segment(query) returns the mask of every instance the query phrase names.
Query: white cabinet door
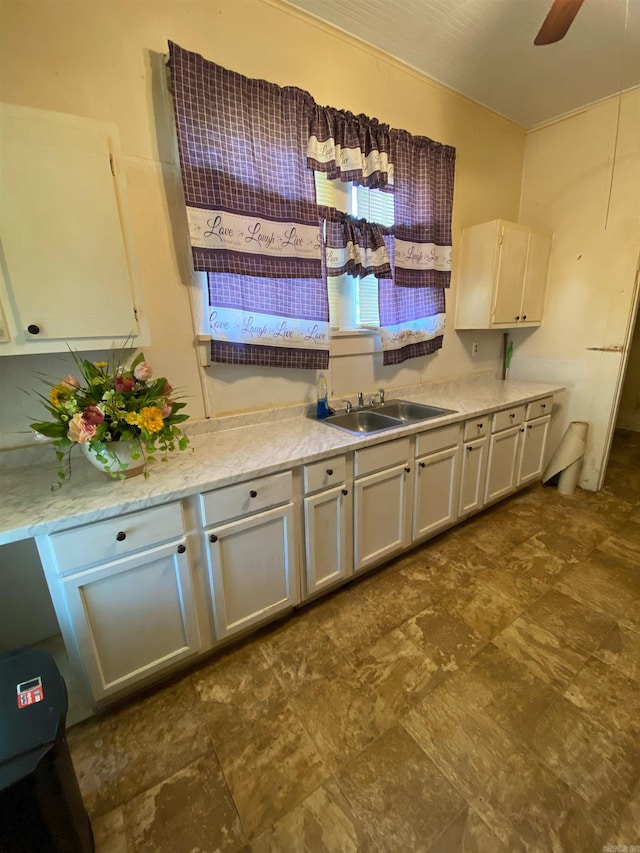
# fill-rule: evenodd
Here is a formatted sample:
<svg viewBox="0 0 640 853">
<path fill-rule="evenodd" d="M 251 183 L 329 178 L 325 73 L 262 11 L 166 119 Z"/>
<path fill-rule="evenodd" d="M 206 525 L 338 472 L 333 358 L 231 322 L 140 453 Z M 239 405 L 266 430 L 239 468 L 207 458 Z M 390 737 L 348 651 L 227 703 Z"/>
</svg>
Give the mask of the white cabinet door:
<svg viewBox="0 0 640 853">
<path fill-rule="evenodd" d="M 454 523 L 457 517 L 458 503 L 458 483 L 459 449 L 457 446 L 416 459 L 417 464 L 415 476 L 412 537 L 414 541 L 436 532 Z"/>
<path fill-rule="evenodd" d="M 530 231 L 521 308 L 521 321 L 528 323 L 540 323 L 542 320 L 552 241 L 551 234 L 534 230 Z"/>
<path fill-rule="evenodd" d="M 401 464 L 358 479 L 354 483 L 354 550 L 354 569 L 358 571 L 379 562 L 384 558 L 410 545 L 410 530 L 407 524 L 411 493 L 410 488 L 411 466 Z"/>
<path fill-rule="evenodd" d="M 312 595 L 346 578 L 348 571 L 348 543 L 349 527 L 348 520 L 352 507 L 351 495 L 344 485 L 304 498 L 306 575 L 306 594 Z"/>
<path fill-rule="evenodd" d="M 526 423 L 524 432 L 522 436 L 523 442 L 518 477 L 518 484 L 522 485 L 535 480 L 541 476 L 544 462 L 544 454 L 549 424 L 551 417 L 547 416 Z"/>
<path fill-rule="evenodd" d="M 494 305 L 492 320 L 493 324 L 506 324 L 515 325 L 520 319 L 523 286 L 525 270 L 529 230 L 513 223 L 504 222 L 502 226 L 498 273 L 495 290 Z"/>
<path fill-rule="evenodd" d="M 487 464 L 487 455 L 488 441 L 486 437 L 481 437 L 464 444 L 462 451 L 461 479 L 460 492 L 459 515 L 466 516 L 481 509 L 484 503 L 484 495 Z"/>
<path fill-rule="evenodd" d="M 138 683 L 199 651 L 199 637 L 194 606 L 191 577 L 183 542 L 175 542 L 66 577 L 61 583 L 82 664 L 87 674 L 94 700 L 98 701 Z"/>
<path fill-rule="evenodd" d="M 293 502 L 219 526 L 211 527 L 207 532 L 210 560 L 210 577 L 217 637 L 222 638 L 232 635 L 271 618 L 278 613 L 292 607 L 299 602 L 296 554 L 293 523 Z"/>
<path fill-rule="evenodd" d="M 488 503 L 505 496 L 515 490 L 517 483 L 519 453 L 521 446 L 521 436 L 524 431 L 524 427 L 516 426 L 491 435 L 489 450 L 485 503 Z"/>
<path fill-rule="evenodd" d="M 2 128 L 2 160 L 0 164 L 0 234 L 4 255 L 7 289 L 15 335 L 13 349 L 2 347 L 2 353 L 67 351 L 68 341 L 77 349 L 109 348 L 114 339 L 121 343 L 130 336 L 136 345 L 142 343 L 137 313 L 138 292 L 126 202 L 126 186 L 117 166 L 118 143 L 116 126 L 59 113 L 5 104 L 0 105 Z"/>
</svg>

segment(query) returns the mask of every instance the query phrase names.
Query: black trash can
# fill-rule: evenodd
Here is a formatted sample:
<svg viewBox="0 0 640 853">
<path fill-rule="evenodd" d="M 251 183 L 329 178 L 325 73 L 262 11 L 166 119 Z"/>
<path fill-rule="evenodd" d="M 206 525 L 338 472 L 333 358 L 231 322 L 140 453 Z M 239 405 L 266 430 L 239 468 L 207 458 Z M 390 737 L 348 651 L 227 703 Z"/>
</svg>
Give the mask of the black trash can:
<svg viewBox="0 0 640 853">
<path fill-rule="evenodd" d="M 52 657 L 46 651 L 27 648 L 0 655 L 0 851 L 8 853 L 93 853 L 94 843 L 90 822 L 83 803 L 65 736 L 65 724 L 68 705 L 66 686 Z"/>
</svg>

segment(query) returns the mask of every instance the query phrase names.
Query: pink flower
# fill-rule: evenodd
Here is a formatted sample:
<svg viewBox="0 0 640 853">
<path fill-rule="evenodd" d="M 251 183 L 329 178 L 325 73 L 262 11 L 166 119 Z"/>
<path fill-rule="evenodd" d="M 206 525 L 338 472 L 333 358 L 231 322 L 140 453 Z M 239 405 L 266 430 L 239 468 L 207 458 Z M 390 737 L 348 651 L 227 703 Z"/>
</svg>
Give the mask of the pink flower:
<svg viewBox="0 0 640 853">
<path fill-rule="evenodd" d="M 162 419 L 166 418 L 170 415 L 172 411 L 173 401 L 167 400 L 166 399 L 165 404 L 165 405 L 162 411 Z"/>
<path fill-rule="evenodd" d="M 133 377 L 119 376 L 114 377 L 114 387 L 117 392 L 130 392 L 134 390 L 135 386 L 135 380 Z"/>
<path fill-rule="evenodd" d="M 96 431 L 96 426 L 92 424 L 88 424 L 84 419 L 82 413 L 75 413 L 69 422 L 67 437 L 73 441 L 80 443 L 86 443 L 92 439 Z"/>
<path fill-rule="evenodd" d="M 151 378 L 152 374 L 152 369 L 146 361 L 142 361 L 135 367 L 133 372 L 135 378 L 139 381 L 145 381 Z"/>
<path fill-rule="evenodd" d="M 88 406 L 81 415 L 85 423 L 85 424 L 96 427 L 104 421 L 104 415 L 97 406 Z"/>
<path fill-rule="evenodd" d="M 165 385 L 162 393 L 166 398 L 170 394 L 173 389 L 171 385 L 167 382 L 165 380 Z"/>
<path fill-rule="evenodd" d="M 67 391 L 73 392 L 80 388 L 80 383 L 73 375 L 69 375 L 60 380 L 59 386 Z"/>
</svg>

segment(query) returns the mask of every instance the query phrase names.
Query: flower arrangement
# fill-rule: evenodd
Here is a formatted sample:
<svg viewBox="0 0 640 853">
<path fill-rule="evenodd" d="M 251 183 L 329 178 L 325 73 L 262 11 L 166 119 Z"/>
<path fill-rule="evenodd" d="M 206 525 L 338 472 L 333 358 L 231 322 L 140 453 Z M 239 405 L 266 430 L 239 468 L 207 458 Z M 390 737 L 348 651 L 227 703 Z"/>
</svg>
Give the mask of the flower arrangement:
<svg viewBox="0 0 640 853">
<path fill-rule="evenodd" d="M 132 442 L 131 459 L 140 461 L 147 478 L 146 464 L 155 461 L 159 451 L 161 461 L 166 461 L 168 452 L 187 449 L 188 436 L 181 433 L 177 425 L 188 419 L 188 415 L 178 413 L 186 405 L 172 398 L 173 388 L 164 377 L 153 379 L 153 371 L 140 352 L 127 369 L 115 351 L 110 362 L 91 362 L 72 352 L 81 380 L 70 374 L 50 386 L 48 395 L 38 394 L 50 415 L 50 420 L 29 424 L 38 434 L 52 438 L 59 464 L 58 477 L 62 482 L 71 474 L 71 451 L 75 445 L 84 446 L 113 478 L 123 478 L 130 464 L 111 449 L 114 442 Z"/>
</svg>

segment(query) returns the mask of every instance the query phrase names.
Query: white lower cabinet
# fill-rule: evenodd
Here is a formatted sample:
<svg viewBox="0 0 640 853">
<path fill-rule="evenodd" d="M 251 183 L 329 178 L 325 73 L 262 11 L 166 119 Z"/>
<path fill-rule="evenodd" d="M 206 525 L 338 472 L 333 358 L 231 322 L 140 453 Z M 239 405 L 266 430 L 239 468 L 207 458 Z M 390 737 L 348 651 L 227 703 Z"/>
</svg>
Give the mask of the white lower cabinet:
<svg viewBox="0 0 640 853">
<path fill-rule="evenodd" d="M 517 483 L 518 465 L 523 427 L 517 426 L 492 435 L 490 440 L 485 503 L 489 503 L 493 501 L 506 496 L 515 490 Z"/>
<path fill-rule="evenodd" d="M 486 436 L 464 443 L 462 455 L 459 512 L 460 517 L 469 515 L 480 510 L 484 504 L 484 495 L 487 465 L 488 440 Z"/>
<path fill-rule="evenodd" d="M 409 438 L 367 448 L 355 453 L 354 508 L 354 571 L 358 572 L 409 546 L 411 542 L 411 499 L 412 473 Z M 394 460 L 396 465 L 383 467 Z"/>
<path fill-rule="evenodd" d="M 194 598 L 194 582 L 187 556 L 186 540 L 180 503 L 174 503 L 37 538 L 37 543 L 61 630 L 76 678 L 87 685 L 93 703 L 122 693 L 198 653 L 202 647 Z"/>
<path fill-rule="evenodd" d="M 133 556 L 66 577 L 63 582 L 65 597 L 93 697 L 97 701 L 122 691 L 196 654 L 200 647 L 188 562 L 184 544 L 174 542 Z"/>
<path fill-rule="evenodd" d="M 268 620 L 299 603 L 298 563 L 294 527 L 291 472 L 286 472 L 213 492 L 201 496 L 206 531 L 208 563 L 216 636 L 221 640 Z M 221 518 L 219 523 L 214 523 L 215 511 L 232 519 Z M 264 505 L 286 501 L 283 505 L 261 510 Z M 256 506 L 257 512 L 250 512 L 252 506 Z"/>
<path fill-rule="evenodd" d="M 460 426 L 456 424 L 418 435 L 416 441 L 416 465 L 415 469 L 412 534 L 412 541 L 423 539 L 453 524 L 458 516 L 459 475 L 460 457 Z"/>
<path fill-rule="evenodd" d="M 523 485 L 534 481 L 542 475 L 546 442 L 551 415 L 546 416 L 527 422 L 522 437 L 522 449 L 518 473 L 518 485 Z"/>
</svg>

